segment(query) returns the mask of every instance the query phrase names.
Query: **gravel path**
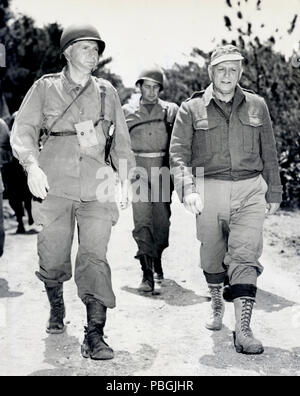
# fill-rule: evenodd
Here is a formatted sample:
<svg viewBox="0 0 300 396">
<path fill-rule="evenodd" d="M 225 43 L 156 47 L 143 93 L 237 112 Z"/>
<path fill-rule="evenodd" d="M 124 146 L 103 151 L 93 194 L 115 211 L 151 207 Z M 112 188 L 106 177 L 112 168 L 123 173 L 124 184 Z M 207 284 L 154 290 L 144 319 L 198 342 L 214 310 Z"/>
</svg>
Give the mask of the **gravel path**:
<svg viewBox="0 0 300 396">
<path fill-rule="evenodd" d="M 106 328 L 107 341 L 115 349 L 115 359 L 107 362 L 98 362 L 82 359 L 79 348 L 83 338 L 83 327 L 85 323 L 85 308 L 77 296 L 73 280 L 65 284 L 65 298 L 67 310 L 67 332 L 62 335 L 48 335 L 45 331 L 45 325 L 48 318 L 48 303 L 42 284 L 34 275 L 37 265 L 36 240 L 35 227 L 26 226 L 28 231 L 25 235 L 15 235 L 16 221 L 9 214 L 9 210 L 5 201 L 6 223 L 6 240 L 5 253 L 0 262 L 0 375 L 51 376 L 61 375 L 140 376 L 147 375 L 162 376 L 241 375 L 300 375 L 300 252 L 299 235 L 300 213 L 281 213 L 266 220 L 265 233 L 265 247 L 262 259 L 265 270 L 259 281 L 258 299 L 252 321 L 254 333 L 265 345 L 265 354 L 258 356 L 245 356 L 235 352 L 232 341 L 234 322 L 233 304 L 227 303 L 223 330 L 218 332 L 209 332 L 204 327 L 210 304 L 204 279 L 199 266 L 199 246 L 195 236 L 195 222 L 175 198 L 173 206 L 170 246 L 164 257 L 164 266 L 166 279 L 158 290 L 160 295 L 149 296 L 138 293 L 136 289 L 141 277 L 138 261 L 134 260 L 135 245 L 131 235 L 132 225 L 131 209 L 121 213 L 119 223 L 114 229 L 109 248 L 109 260 L 112 268 L 114 289 L 117 296 L 117 308 L 110 311 Z"/>
</svg>

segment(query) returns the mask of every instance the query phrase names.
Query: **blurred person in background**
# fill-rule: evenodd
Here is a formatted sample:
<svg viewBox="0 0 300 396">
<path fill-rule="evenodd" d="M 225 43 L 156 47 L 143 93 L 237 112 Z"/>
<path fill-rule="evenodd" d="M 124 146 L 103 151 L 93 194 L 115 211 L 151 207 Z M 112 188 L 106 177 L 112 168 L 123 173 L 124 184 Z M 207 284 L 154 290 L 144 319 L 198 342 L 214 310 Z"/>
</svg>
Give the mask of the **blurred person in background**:
<svg viewBox="0 0 300 396">
<path fill-rule="evenodd" d="M 24 207 L 26 211 L 28 218 L 28 224 L 31 226 L 34 222 L 32 215 L 32 210 L 31 206 L 32 195 L 28 187 L 27 180 L 27 176 L 23 168 L 14 156 L 11 161 L 3 166 L 2 172 L 3 178 L 4 183 L 8 200 L 11 207 L 15 213 L 16 219 L 18 224 L 16 232 L 18 234 L 24 234 L 26 231 L 24 225 L 23 219 L 24 215 Z M 9 128 L 11 129 L 17 113 L 16 111 L 12 116 L 10 121 Z"/>
<path fill-rule="evenodd" d="M 0 117 L 0 168 L 1 168 L 12 160 L 12 155 L 11 148 L 9 142 L 9 130 L 7 125 L 5 121 Z M 4 225 L 3 210 L 3 195 L 4 187 L 2 177 L 2 173 L 0 170 L 0 257 L 2 256 L 4 247 L 5 237 Z"/>
</svg>

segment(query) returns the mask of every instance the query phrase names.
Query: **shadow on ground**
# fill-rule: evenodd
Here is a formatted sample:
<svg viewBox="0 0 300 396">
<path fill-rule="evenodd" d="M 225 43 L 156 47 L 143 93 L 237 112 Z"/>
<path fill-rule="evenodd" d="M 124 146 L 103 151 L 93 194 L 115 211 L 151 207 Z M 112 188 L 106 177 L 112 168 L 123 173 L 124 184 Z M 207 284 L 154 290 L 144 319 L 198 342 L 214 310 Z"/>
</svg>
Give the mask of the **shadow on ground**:
<svg viewBox="0 0 300 396">
<path fill-rule="evenodd" d="M 20 292 L 14 292 L 9 290 L 8 282 L 4 279 L 0 278 L 0 298 L 7 298 L 18 297 L 22 295 L 24 294 Z"/>
<path fill-rule="evenodd" d="M 202 296 L 197 295 L 193 290 L 186 289 L 179 285 L 175 281 L 168 279 L 166 279 L 161 283 L 160 288 L 156 288 L 158 294 L 147 293 L 141 292 L 138 289 L 127 286 L 122 287 L 122 290 L 140 296 L 157 300 L 161 300 L 170 305 L 175 306 L 187 306 L 204 303 L 210 300 L 210 298 Z"/>
<path fill-rule="evenodd" d="M 256 309 L 265 311 L 266 312 L 274 312 L 282 310 L 286 308 L 291 307 L 297 305 L 297 303 L 288 300 L 282 297 L 269 292 L 263 291 L 265 290 L 258 289 L 257 291 L 257 295 L 256 302 L 257 300 Z"/>
<path fill-rule="evenodd" d="M 300 348 L 293 348 L 291 351 L 279 348 L 265 347 L 265 352 L 260 355 L 246 355 L 237 353 L 234 349 L 232 331 L 224 325 L 222 330 L 217 332 L 212 332 L 212 339 L 214 343 L 212 355 L 205 355 L 198 360 L 200 364 L 216 369 L 225 370 L 227 374 L 229 368 L 241 370 L 245 370 L 245 374 L 251 372 L 255 372 L 259 375 L 266 376 L 278 376 L 287 375 L 292 376 L 300 374 Z"/>
<path fill-rule="evenodd" d="M 264 311 L 268 313 L 281 311 L 283 309 L 299 305 L 299 304 L 293 301 L 288 300 L 283 297 L 274 294 L 270 292 L 265 291 L 261 289 L 257 289 L 256 304 L 256 309 Z"/>
<path fill-rule="evenodd" d="M 16 227 L 12 227 L 11 229 L 6 229 L 6 235 L 15 236 L 31 235 L 35 235 L 39 233 L 39 231 L 37 229 L 33 228 L 25 230 L 25 232 L 19 233 L 16 232 Z M 12 230 L 13 229 L 14 231 L 7 232 L 8 230 Z"/>
<path fill-rule="evenodd" d="M 85 359 L 81 356 L 80 349 L 80 344 L 77 338 L 68 335 L 66 331 L 63 335 L 49 335 L 45 340 L 45 350 L 44 354 L 45 358 L 44 363 L 53 367 L 34 372 L 29 376 L 133 376 L 136 371 L 147 370 L 152 366 L 158 352 L 150 346 L 146 344 L 142 344 L 140 349 L 135 353 L 132 354 L 126 351 L 115 351 L 115 359 L 108 361 L 94 361 L 90 359 Z"/>
</svg>

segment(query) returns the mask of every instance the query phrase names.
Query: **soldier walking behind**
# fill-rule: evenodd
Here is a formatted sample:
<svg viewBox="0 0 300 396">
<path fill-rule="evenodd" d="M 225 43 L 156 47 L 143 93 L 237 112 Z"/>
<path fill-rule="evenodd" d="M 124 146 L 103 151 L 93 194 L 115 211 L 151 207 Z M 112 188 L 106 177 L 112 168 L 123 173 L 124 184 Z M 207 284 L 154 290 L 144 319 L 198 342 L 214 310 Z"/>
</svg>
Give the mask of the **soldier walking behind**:
<svg viewBox="0 0 300 396">
<path fill-rule="evenodd" d="M 23 219 L 25 213 L 24 209 L 25 207 L 28 217 L 28 224 L 32 225 L 34 222 L 32 215 L 32 195 L 28 187 L 27 180 L 27 176 L 23 168 L 15 157 L 13 157 L 11 162 L 8 163 L 3 166 L 2 175 L 6 190 L 6 194 L 8 199 L 9 204 L 15 213 L 16 219 L 18 224 L 16 232 L 18 234 L 24 234 L 26 231 L 24 226 Z M 9 124 L 9 128 L 11 129 L 16 116 L 16 111 L 12 116 Z"/>
<path fill-rule="evenodd" d="M 3 254 L 5 239 L 4 221 L 3 206 L 3 197 L 4 187 L 2 177 L 2 169 L 3 165 L 10 163 L 12 159 L 12 155 L 9 140 L 9 130 L 7 125 L 5 121 L 0 117 L 0 258 Z"/>
<path fill-rule="evenodd" d="M 144 169 L 145 173 L 135 175 L 146 192 L 146 197 L 141 196 L 140 200 L 133 200 L 133 215 L 134 225 L 133 236 L 138 246 L 138 250 L 135 258 L 139 259 L 143 273 L 142 281 L 138 290 L 151 293 L 154 289 L 154 273 L 157 280 L 163 280 L 163 272 L 161 259 L 163 251 L 168 247 L 170 220 L 171 212 L 170 207 L 173 188 L 169 173 L 156 177 L 152 173 L 153 169 L 160 170 L 163 166 L 167 171 L 169 167 L 169 159 L 168 152 L 172 129 L 178 107 L 175 103 L 166 102 L 160 99 L 159 95 L 164 86 L 163 72 L 158 68 L 143 70 L 135 84 L 140 88 L 141 96 L 137 103 L 130 103 L 123 106 L 126 120 L 130 134 L 132 149 L 135 155 L 137 167 Z"/>
<path fill-rule="evenodd" d="M 238 84 L 243 71 L 242 66 L 243 57 L 235 46 L 228 45 L 215 49 L 212 55 L 208 71 L 212 83 L 206 90 L 195 94 L 180 107 L 173 131 L 170 149 L 171 165 L 178 177 L 174 185 L 180 194 L 182 184 L 184 188 L 184 203 L 187 209 L 196 215 L 197 235 L 201 243 L 200 257 L 201 263 L 211 296 L 211 317 L 206 327 L 211 330 L 221 330 L 224 311 L 224 303 L 222 293 L 224 279 L 228 275 L 232 298 L 234 302 L 236 322 L 234 337 L 236 351 L 248 354 L 258 354 L 263 352 L 263 346 L 260 341 L 254 338 L 250 326 L 250 322 L 257 289 L 257 277 L 262 273 L 263 268 L 259 261 L 262 251 L 262 243 L 263 225 L 266 212 L 271 215 L 278 209 L 281 201 L 282 188 L 279 175 L 275 139 L 267 106 L 263 98 L 243 88 Z M 204 168 L 204 197 L 199 194 L 200 181 L 195 178 L 197 168 Z M 192 174 L 187 168 L 192 166 Z"/>
<path fill-rule="evenodd" d="M 108 81 L 91 76 L 92 71 L 96 68 L 105 45 L 96 29 L 89 25 L 72 25 L 63 30 L 60 44 L 61 50 L 67 61 L 67 65 L 60 73 L 46 75 L 36 81 L 24 99 L 13 126 L 11 142 L 14 153 L 28 174 L 28 184 L 33 196 L 37 198 L 33 203 L 33 216 L 36 224 L 43 225 L 38 237 L 39 271 L 35 273 L 39 279 L 44 282 L 51 308 L 47 331 L 51 334 L 63 333 L 65 310 L 63 295 L 63 283 L 72 277 L 71 257 L 71 248 L 76 220 L 78 229 L 78 249 L 75 266 L 75 280 L 78 290 L 78 295 L 86 306 L 87 314 L 87 324 L 82 350 L 83 356 L 98 360 L 113 358 L 113 351 L 103 339 L 107 308 L 115 308 L 115 296 L 112 289 L 111 272 L 106 256 L 112 226 L 118 221 L 118 210 L 115 201 L 100 200 L 97 193 L 100 182 L 99 173 L 102 169 L 114 174 L 110 164 L 112 160 L 118 171 L 122 182 L 122 208 L 127 206 L 127 175 L 118 168 L 120 159 L 128 161 L 128 170 L 134 165 L 134 157 L 131 150 L 128 131 L 117 92 Z M 107 149 L 107 139 L 114 130 L 110 157 Z M 39 152 L 40 129 L 44 130 L 42 150 Z"/>
</svg>

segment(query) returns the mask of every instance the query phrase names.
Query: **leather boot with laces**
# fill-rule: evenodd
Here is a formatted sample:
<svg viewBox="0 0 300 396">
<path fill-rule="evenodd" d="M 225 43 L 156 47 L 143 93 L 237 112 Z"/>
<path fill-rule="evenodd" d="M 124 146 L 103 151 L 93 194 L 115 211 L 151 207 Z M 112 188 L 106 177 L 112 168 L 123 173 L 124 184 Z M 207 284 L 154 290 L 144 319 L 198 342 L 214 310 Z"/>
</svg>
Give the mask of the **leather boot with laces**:
<svg viewBox="0 0 300 396">
<path fill-rule="evenodd" d="M 84 339 L 81 349 L 82 356 L 85 358 L 90 358 L 94 360 L 108 360 L 114 358 L 114 352 L 103 339 L 104 335 L 104 328 L 106 321 L 106 314 L 107 308 L 99 302 L 99 301 L 92 297 L 87 297 L 84 302 L 86 306 L 87 312 L 87 320 L 88 324 L 85 328 Z"/>
<path fill-rule="evenodd" d="M 216 331 L 221 330 L 222 326 L 222 322 L 225 308 L 224 303 L 222 296 L 222 289 L 223 285 L 221 284 L 210 284 L 208 285 L 210 296 L 211 294 L 211 313 L 209 321 L 206 323 L 205 327 L 210 330 Z"/>
<path fill-rule="evenodd" d="M 264 349 L 262 344 L 259 340 L 255 339 L 251 330 L 250 324 L 254 302 L 254 300 L 250 298 L 244 297 L 234 299 L 234 303 L 236 320 L 235 332 L 233 333 L 234 341 L 235 348 L 238 353 L 249 354 L 260 354 L 264 352 Z"/>
<path fill-rule="evenodd" d="M 153 262 L 152 258 L 147 255 L 141 255 L 139 259 L 142 267 L 143 275 L 142 281 L 138 289 L 139 291 L 146 292 L 153 292 L 154 290 L 154 285 L 153 266 Z"/>
<path fill-rule="evenodd" d="M 53 287 L 45 286 L 50 305 L 50 317 L 47 325 L 46 332 L 50 334 L 60 334 L 64 332 L 65 328 L 63 320 L 65 316 L 65 309 L 63 297 L 63 284 Z"/>
</svg>

